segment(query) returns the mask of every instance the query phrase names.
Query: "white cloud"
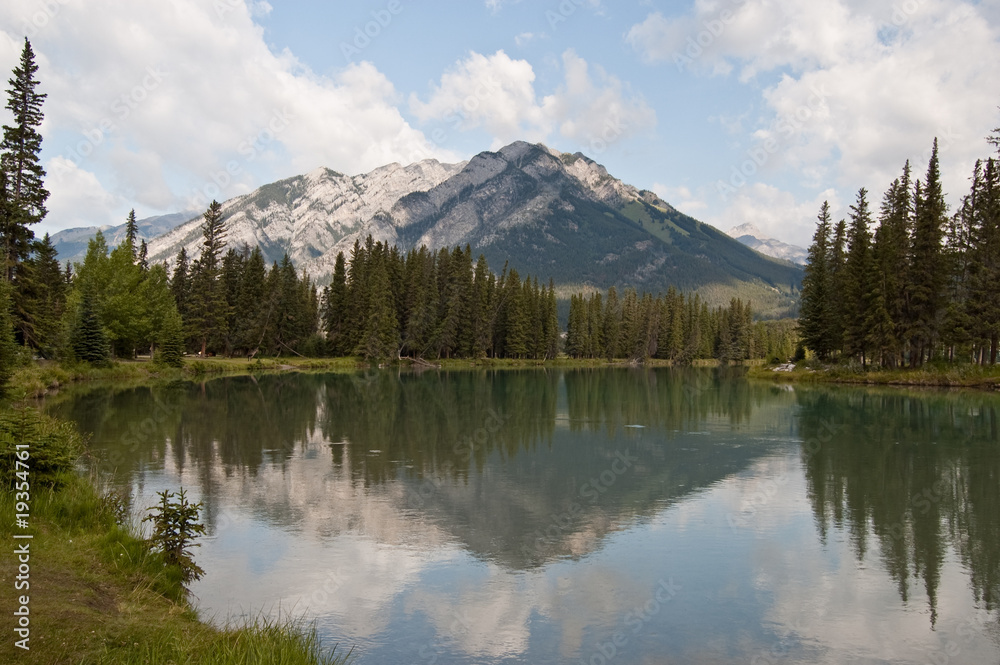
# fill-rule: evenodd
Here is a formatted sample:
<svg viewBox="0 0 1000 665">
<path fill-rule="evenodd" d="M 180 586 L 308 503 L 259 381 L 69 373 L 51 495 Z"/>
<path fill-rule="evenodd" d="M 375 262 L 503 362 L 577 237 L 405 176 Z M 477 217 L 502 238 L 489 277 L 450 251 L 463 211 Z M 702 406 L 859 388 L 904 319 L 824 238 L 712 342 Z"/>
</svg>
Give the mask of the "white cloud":
<svg viewBox="0 0 1000 665">
<path fill-rule="evenodd" d="M 1000 44 L 996 2 L 977 4 L 947 0 L 875 0 L 819 0 L 811 4 L 789 0 L 747 0 L 743 2 L 696 2 L 691 12 L 671 18 L 654 12 L 628 32 L 627 40 L 648 62 L 663 62 L 695 74 L 726 75 L 737 70 L 740 82 L 751 83 L 767 72 L 769 83 L 760 88 L 764 114 L 749 125 L 741 123 L 749 138 L 740 160 L 767 145 L 766 158 L 754 176 L 762 181 L 779 174 L 790 175 L 804 190 L 868 187 L 876 204 L 882 192 L 900 172 L 904 161 L 911 158 L 916 174 L 923 175 L 933 137 L 940 138 L 944 185 L 953 203 L 964 193 L 974 160 L 990 152 L 983 138 L 996 123 L 996 91 L 1000 85 Z M 724 182 L 729 178 L 729 171 L 719 174 Z"/>
<path fill-rule="evenodd" d="M 40 89 L 46 93 L 44 134 L 50 170 L 54 166 L 53 153 L 74 162 L 110 194 L 102 201 L 121 200 L 149 212 L 187 209 L 192 199 L 228 198 L 266 182 L 324 165 L 356 174 L 393 161 L 411 161 L 430 156 L 452 159 L 458 158 L 428 142 L 421 132 L 409 126 L 396 107 L 400 97 L 390 81 L 370 63 L 355 64 L 331 77 L 318 76 L 288 52 L 271 52 L 254 18 L 268 14 L 271 5 L 263 1 L 223 0 L 214 3 L 180 0 L 164 3 L 136 3 L 123 0 L 58 0 L 27 29 L 40 63 Z M 30 0 L 13 0 L 0 7 L 0 28 L 9 39 L 42 7 Z M 102 212 L 55 206 L 47 223 L 55 227 L 75 225 Z M 0 46 L 0 64 L 13 66 L 19 46 Z M 104 209 L 104 222 L 121 211 Z M 59 183 L 54 180 L 48 184 L 57 199 Z"/>
<path fill-rule="evenodd" d="M 688 187 L 683 185 L 679 186 L 670 186 L 660 183 L 654 183 L 651 189 L 658 196 L 682 212 L 686 214 L 694 216 L 701 211 L 706 209 L 708 205 L 702 196 L 694 192 Z"/>
<path fill-rule="evenodd" d="M 837 192 L 832 189 L 826 189 L 810 200 L 798 200 L 794 194 L 764 183 L 753 183 L 739 189 L 722 212 L 712 216 L 706 216 L 705 221 L 722 230 L 726 230 L 745 223 L 751 223 L 758 227 L 766 236 L 803 247 L 809 246 L 815 228 L 817 215 L 823 201 L 829 201 L 835 222 L 846 213 L 846 207 L 842 207 Z"/>
<path fill-rule="evenodd" d="M 56 157 L 48 163 L 46 185 L 51 192 L 47 204 L 49 218 L 74 220 L 73 226 L 99 226 L 113 222 L 108 215 L 108 211 L 119 207 L 125 203 L 122 199 L 106 191 L 93 173 L 79 168 L 71 161 L 63 157 Z M 40 236 L 49 229 L 40 228 L 36 234 Z"/>
<path fill-rule="evenodd" d="M 552 123 L 537 99 L 534 87 L 535 74 L 531 64 L 524 60 L 512 60 L 502 49 L 489 57 L 475 52 L 442 76 L 427 102 L 422 102 L 415 94 L 410 97 L 410 109 L 420 121 L 441 120 L 457 129 L 464 131 L 481 127 L 504 143 L 520 138 L 536 141 L 542 140 L 550 131 Z"/>
<path fill-rule="evenodd" d="M 438 120 L 446 122 L 463 131 L 481 128 L 493 136 L 495 146 L 515 140 L 545 141 L 557 136 L 598 151 L 603 146 L 654 126 L 656 121 L 655 113 L 640 95 L 633 93 L 627 85 L 598 67 L 592 67 L 572 50 L 564 51 L 562 58 L 564 81 L 556 90 L 540 99 L 535 87 L 535 71 L 526 60 L 513 60 L 502 50 L 488 56 L 473 52 L 443 76 L 426 102 L 413 95 L 410 100 L 411 111 L 422 121 Z"/>
</svg>

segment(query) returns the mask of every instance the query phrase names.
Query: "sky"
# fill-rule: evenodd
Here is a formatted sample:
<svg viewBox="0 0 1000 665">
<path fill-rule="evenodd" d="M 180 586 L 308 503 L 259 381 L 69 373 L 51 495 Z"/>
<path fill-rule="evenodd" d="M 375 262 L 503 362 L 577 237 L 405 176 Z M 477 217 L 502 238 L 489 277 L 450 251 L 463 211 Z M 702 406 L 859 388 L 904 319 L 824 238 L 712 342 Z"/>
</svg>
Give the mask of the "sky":
<svg viewBox="0 0 1000 665">
<path fill-rule="evenodd" d="M 628 183 L 654 191 L 681 211 L 724 230 L 750 221 L 769 236 L 806 247 L 821 203 L 828 199 L 836 219 L 847 215 L 860 187 L 866 187 L 874 210 L 907 159 L 922 177 L 934 138 L 938 137 L 945 191 L 953 210 L 967 191 L 974 162 L 993 153 L 985 139 L 1000 121 L 1000 0 L 703 0 L 672 2 L 652 0 L 450 0 L 431 3 L 406 0 L 300 1 L 258 0 L 5 0 L 0 7 L 0 68 L 8 79 L 27 37 L 36 53 L 45 119 L 41 128 L 49 214 L 35 229 L 36 235 L 73 227 L 122 223 L 132 207 L 140 217 L 204 208 L 274 181 L 323 167 L 354 176 L 391 162 L 460 161 L 518 140 L 536 141 L 563 152 L 582 152 Z"/>
</svg>

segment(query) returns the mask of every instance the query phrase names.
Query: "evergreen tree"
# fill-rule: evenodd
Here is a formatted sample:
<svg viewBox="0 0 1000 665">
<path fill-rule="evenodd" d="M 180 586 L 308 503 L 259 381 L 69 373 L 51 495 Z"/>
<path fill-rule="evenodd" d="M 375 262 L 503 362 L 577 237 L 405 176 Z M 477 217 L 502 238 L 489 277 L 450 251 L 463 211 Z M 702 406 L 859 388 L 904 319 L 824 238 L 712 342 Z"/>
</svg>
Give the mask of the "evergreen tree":
<svg viewBox="0 0 1000 665">
<path fill-rule="evenodd" d="M 110 350 L 108 340 L 99 318 L 99 310 L 95 288 L 92 282 L 84 283 L 71 334 L 71 347 L 77 360 L 97 365 L 104 365 L 108 363 L 110 356 Z"/>
<path fill-rule="evenodd" d="M 188 316 L 190 295 L 190 265 L 186 250 L 187 249 L 182 247 L 177 256 L 175 263 L 174 271 L 171 279 L 170 286 L 179 312 L 184 320 Z"/>
<path fill-rule="evenodd" d="M 937 341 L 944 304 L 943 296 L 946 274 L 946 267 L 942 254 L 942 244 L 947 210 L 941 185 L 940 178 L 937 140 L 935 139 L 924 184 L 917 183 L 917 193 L 914 198 L 915 206 L 911 268 L 908 278 L 908 300 L 910 307 L 911 364 L 917 366 L 933 355 L 933 345 Z"/>
<path fill-rule="evenodd" d="M 129 213 L 126 222 L 126 235 L 125 242 L 129 244 L 134 250 L 138 250 L 138 240 L 139 242 L 137 224 L 134 207 Z"/>
<path fill-rule="evenodd" d="M 15 370 L 17 362 L 17 348 L 13 333 L 13 329 L 11 313 L 11 287 L 8 282 L 0 280 L 0 397 L 6 397 L 9 381 Z"/>
<path fill-rule="evenodd" d="M 163 320 L 157 334 L 157 350 L 154 356 L 155 361 L 169 367 L 179 367 L 183 366 L 184 346 L 184 338 L 183 322 L 175 307 Z"/>
<path fill-rule="evenodd" d="M 323 329 L 326 335 L 329 351 L 334 356 L 346 356 L 350 351 L 344 344 L 345 331 L 347 315 L 346 309 L 347 301 L 347 289 L 346 262 L 343 252 L 338 252 L 336 259 L 332 281 L 325 293 L 322 320 Z"/>
<path fill-rule="evenodd" d="M 845 351 L 848 355 L 860 357 L 863 366 L 867 362 L 869 342 L 867 332 L 867 326 L 872 315 L 873 297 L 871 286 L 875 283 L 870 231 L 871 217 L 867 201 L 867 189 L 861 188 L 857 195 L 856 203 L 851 206 L 851 221 L 848 233 L 848 250 L 844 272 L 844 343 Z"/>
<path fill-rule="evenodd" d="M 376 361 L 388 360 L 397 356 L 400 343 L 400 338 L 395 308 L 392 296 L 390 282 L 384 260 L 374 260 L 370 273 L 369 294 L 360 343 L 354 352 L 369 360 Z"/>
<path fill-rule="evenodd" d="M 912 213 L 910 165 L 908 161 L 904 165 L 902 177 L 893 182 L 883 198 L 879 220 L 879 226 L 875 234 L 873 252 L 877 275 L 876 292 L 877 308 L 886 310 L 876 312 L 876 319 L 881 319 L 881 331 L 871 341 L 883 358 L 883 364 L 896 366 L 902 362 L 903 344 L 903 333 L 906 329 L 906 287 L 905 278 L 908 273 L 909 250 L 912 225 Z"/>
<path fill-rule="evenodd" d="M 111 252 L 107 262 L 108 277 L 99 293 L 101 323 L 107 334 L 115 357 L 133 358 L 139 345 L 150 339 L 154 330 L 147 302 L 143 295 L 141 288 L 145 277 L 135 261 L 135 253 L 133 245 L 127 239 Z"/>
<path fill-rule="evenodd" d="M 612 286 L 609 290 L 604 310 L 602 326 L 603 351 L 602 355 L 609 361 L 619 357 L 620 345 L 622 312 L 616 289 Z"/>
<path fill-rule="evenodd" d="M 830 252 L 829 268 L 831 291 L 829 316 L 831 321 L 830 340 L 833 349 L 838 351 L 843 350 L 845 330 L 845 309 L 847 305 L 845 298 L 845 291 L 847 284 L 846 260 L 847 256 L 847 220 L 841 219 L 835 227 Z"/>
<path fill-rule="evenodd" d="M 529 333 L 529 324 L 528 309 L 519 275 L 515 269 L 511 269 L 507 274 L 505 283 L 503 287 L 503 300 L 504 300 L 502 333 L 503 337 L 502 356 L 510 358 L 524 358 L 528 356 Z"/>
<path fill-rule="evenodd" d="M 239 283 L 235 307 L 237 315 L 235 319 L 235 328 L 232 332 L 233 345 L 236 352 L 252 356 L 261 344 L 270 311 L 266 294 L 266 284 L 267 272 L 260 247 L 254 247 L 244 263 L 243 273 Z"/>
<path fill-rule="evenodd" d="M 202 358 L 206 355 L 209 343 L 219 345 L 227 334 L 228 314 L 225 287 L 221 280 L 221 257 L 225 242 L 226 229 L 221 210 L 221 204 L 214 200 L 204 214 L 202 250 L 196 268 L 192 271 L 190 304 L 188 325 L 194 338 L 198 340 Z"/>
<path fill-rule="evenodd" d="M 41 107 L 46 95 L 37 92 L 38 81 L 34 78 L 38 69 L 30 43 L 26 37 L 19 64 L 8 82 L 6 109 L 13 115 L 13 125 L 3 125 L 3 139 L 0 145 L 0 170 L 4 175 L 2 186 L 5 203 L 2 207 L 4 216 L 0 224 L 4 239 L 5 273 L 7 281 L 13 280 L 17 266 L 26 258 L 33 235 L 29 226 L 42 220 L 46 213 L 45 203 L 49 194 L 43 183 L 45 172 L 40 163 L 42 137 L 37 130 L 43 119 Z"/>
<path fill-rule="evenodd" d="M 992 158 L 987 160 L 984 167 L 977 168 L 973 178 L 973 191 L 964 201 L 962 214 L 968 218 L 969 234 L 967 298 L 965 308 L 970 336 L 976 345 L 975 360 L 983 365 L 996 363 L 1000 341 L 1000 301 L 997 297 L 997 286 L 1000 282 L 1000 164 Z"/>
<path fill-rule="evenodd" d="M 828 201 L 824 201 L 818 215 L 818 224 L 809 249 L 802 283 L 799 328 L 803 343 L 821 359 L 826 360 L 834 349 L 833 330 L 833 321 L 830 260 L 831 250 L 830 246 L 831 220 Z"/>
<path fill-rule="evenodd" d="M 57 253 L 47 232 L 41 241 L 35 243 L 33 256 L 29 260 L 33 286 L 30 292 L 33 301 L 24 309 L 31 312 L 32 339 L 28 342 L 46 358 L 54 358 L 62 345 L 61 336 L 61 320 L 65 310 L 67 286 L 64 274 L 56 257 Z"/>
</svg>

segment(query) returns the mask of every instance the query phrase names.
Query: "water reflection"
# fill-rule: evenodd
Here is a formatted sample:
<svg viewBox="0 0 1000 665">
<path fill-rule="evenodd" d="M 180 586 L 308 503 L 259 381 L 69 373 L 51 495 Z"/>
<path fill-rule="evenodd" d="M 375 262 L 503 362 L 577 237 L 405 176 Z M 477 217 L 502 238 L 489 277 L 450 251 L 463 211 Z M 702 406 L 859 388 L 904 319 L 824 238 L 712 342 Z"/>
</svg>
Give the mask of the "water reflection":
<svg viewBox="0 0 1000 665">
<path fill-rule="evenodd" d="M 208 575 L 193 588 L 207 611 L 221 613 L 295 608 L 318 621 L 322 634 L 358 644 L 371 662 L 560 662 L 591 659 L 622 633 L 615 662 L 729 662 L 757 658 L 759 662 L 920 662 L 953 642 L 963 655 L 949 662 L 988 662 L 1000 653 L 995 610 L 1000 572 L 997 398 L 990 395 L 777 387 L 743 380 L 737 371 L 597 369 L 263 376 L 69 394 L 48 405 L 93 436 L 95 465 L 138 496 L 184 483 L 205 504 L 211 537 L 197 553 Z M 676 593 L 661 603 L 658 590 L 676 587 Z"/>
</svg>

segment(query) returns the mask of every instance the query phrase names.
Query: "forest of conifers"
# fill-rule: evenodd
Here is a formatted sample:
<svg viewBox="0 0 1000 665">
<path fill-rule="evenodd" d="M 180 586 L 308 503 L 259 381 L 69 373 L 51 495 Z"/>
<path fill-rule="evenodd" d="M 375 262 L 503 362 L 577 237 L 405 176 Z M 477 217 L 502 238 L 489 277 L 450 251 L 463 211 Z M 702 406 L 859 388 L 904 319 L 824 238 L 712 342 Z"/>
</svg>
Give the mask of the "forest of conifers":
<svg viewBox="0 0 1000 665">
<path fill-rule="evenodd" d="M 833 226 L 828 203 L 822 205 L 803 280 L 800 328 L 804 344 L 822 360 L 837 359 L 887 367 L 920 366 L 930 361 L 996 364 L 1000 332 L 1000 166 L 994 158 L 977 161 L 971 177 L 971 191 L 964 196 L 957 210 L 949 217 L 942 187 L 936 139 L 924 179 L 914 182 L 909 162 L 884 194 L 875 226 L 864 187 L 859 191 L 848 218 Z M 1000 129 L 989 141 L 1000 148 Z"/>
</svg>

